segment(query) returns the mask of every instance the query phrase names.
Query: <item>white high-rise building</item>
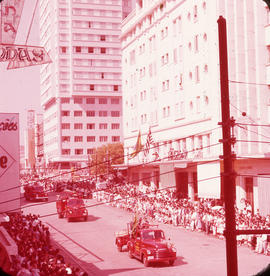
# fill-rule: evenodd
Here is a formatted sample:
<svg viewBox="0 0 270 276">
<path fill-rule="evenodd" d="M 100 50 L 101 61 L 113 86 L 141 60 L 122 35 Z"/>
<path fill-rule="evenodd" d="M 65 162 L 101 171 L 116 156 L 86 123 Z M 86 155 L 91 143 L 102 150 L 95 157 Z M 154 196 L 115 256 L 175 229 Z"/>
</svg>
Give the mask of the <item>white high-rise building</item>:
<svg viewBox="0 0 270 276">
<path fill-rule="evenodd" d="M 231 116 L 235 118 L 234 134 L 236 142 L 233 149 L 236 154 L 234 168 L 238 175 L 236 178 L 237 204 L 241 205 L 241 198 L 247 199 L 256 211 L 258 207 L 263 213 L 270 212 L 260 200 L 267 194 L 270 199 L 270 192 L 260 175 L 269 173 L 269 161 L 266 157 L 270 150 L 268 145 L 270 134 L 270 121 L 269 112 L 270 98 L 269 81 L 266 77 L 267 51 L 265 39 L 265 32 L 267 9 L 262 1 L 253 0 L 245 1 L 223 0 L 188 0 L 184 1 L 168 0 L 136 0 L 136 9 L 122 22 L 122 46 L 123 122 L 125 155 L 133 153 L 140 132 L 141 142 L 145 146 L 150 127 L 154 143 L 148 153 L 142 151 L 134 157 L 135 154 L 125 160 L 131 182 L 139 182 L 142 187 L 176 187 L 178 195 L 195 199 L 199 197 L 206 198 L 224 198 L 223 187 L 220 175 L 223 169 L 222 152 L 222 131 L 217 122 L 221 122 L 221 101 L 219 63 L 218 18 L 222 15 L 227 21 L 230 104 Z"/>
<path fill-rule="evenodd" d="M 132 10 L 132 0 L 40 0 L 40 41 L 50 55 L 52 63 L 41 66 L 41 103 L 44 110 L 44 154 L 47 165 L 52 164 L 57 167 L 64 167 L 68 168 L 71 161 L 77 164 L 88 161 L 88 155 L 92 154 L 96 148 L 104 144 L 122 141 L 122 96 L 121 73 L 121 45 L 120 41 L 121 21 Z"/>
</svg>

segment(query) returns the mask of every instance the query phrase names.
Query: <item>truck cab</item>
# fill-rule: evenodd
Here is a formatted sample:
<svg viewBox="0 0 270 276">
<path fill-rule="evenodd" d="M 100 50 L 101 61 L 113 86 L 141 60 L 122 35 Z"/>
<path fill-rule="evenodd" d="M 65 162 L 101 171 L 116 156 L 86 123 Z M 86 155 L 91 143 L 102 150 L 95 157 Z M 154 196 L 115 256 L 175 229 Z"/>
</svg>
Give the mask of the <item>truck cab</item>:
<svg viewBox="0 0 270 276">
<path fill-rule="evenodd" d="M 59 218 L 67 217 L 69 223 L 72 220 L 78 219 L 82 219 L 86 221 L 88 217 L 88 212 L 84 203 L 83 199 L 78 197 L 74 192 L 70 193 L 66 192 L 57 197 L 56 206 L 57 211 Z"/>
<path fill-rule="evenodd" d="M 24 186 L 24 196 L 26 200 L 33 201 L 41 200 L 48 201 L 48 194 L 43 186 L 37 183 L 33 184 L 29 184 Z"/>
<path fill-rule="evenodd" d="M 151 263 L 162 262 L 167 262 L 171 265 L 173 265 L 176 258 L 176 249 L 173 244 L 166 240 L 164 232 L 156 226 L 150 226 L 139 227 L 131 234 L 130 239 L 127 244 L 129 256 L 131 258 L 136 258 L 142 261 L 146 267 Z"/>
</svg>

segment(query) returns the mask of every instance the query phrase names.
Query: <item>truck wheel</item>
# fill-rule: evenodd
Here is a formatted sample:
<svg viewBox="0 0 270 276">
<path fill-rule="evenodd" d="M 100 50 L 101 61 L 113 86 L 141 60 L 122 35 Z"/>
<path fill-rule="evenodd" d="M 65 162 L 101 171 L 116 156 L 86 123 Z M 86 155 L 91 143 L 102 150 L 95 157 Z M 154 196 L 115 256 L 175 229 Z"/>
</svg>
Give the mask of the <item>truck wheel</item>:
<svg viewBox="0 0 270 276">
<path fill-rule="evenodd" d="M 146 255 L 144 253 L 142 257 L 144 266 L 147 267 L 149 266 L 149 263 Z"/>
<path fill-rule="evenodd" d="M 173 266 L 174 262 L 174 260 L 169 260 L 169 265 L 172 266 Z"/>
<path fill-rule="evenodd" d="M 131 259 L 133 258 L 132 250 L 129 246 L 128 250 L 128 254 Z"/>
</svg>

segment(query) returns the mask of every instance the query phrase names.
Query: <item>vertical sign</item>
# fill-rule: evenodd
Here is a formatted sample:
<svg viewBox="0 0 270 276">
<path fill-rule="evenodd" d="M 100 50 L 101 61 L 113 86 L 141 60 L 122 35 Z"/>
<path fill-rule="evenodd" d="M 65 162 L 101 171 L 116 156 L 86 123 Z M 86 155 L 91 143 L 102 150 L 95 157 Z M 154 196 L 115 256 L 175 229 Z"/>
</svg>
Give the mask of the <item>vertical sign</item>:
<svg viewBox="0 0 270 276">
<path fill-rule="evenodd" d="M 28 148 L 28 160 L 30 168 L 33 169 L 35 165 L 35 126 L 35 111 L 33 110 L 28 110 L 27 115 L 27 134 L 28 144 L 27 142 Z"/>
<path fill-rule="evenodd" d="M 0 113 L 0 213 L 4 212 L 15 211 L 20 211 L 20 192 L 19 169 L 19 114 L 15 113 Z"/>
<path fill-rule="evenodd" d="M 24 0 L 6 0 L 1 2 L 0 6 L 1 10 L 1 29 L 0 33 L 1 35 L 0 39 L 0 43 L 9 44 L 14 44 L 19 24 L 24 4 Z"/>
</svg>

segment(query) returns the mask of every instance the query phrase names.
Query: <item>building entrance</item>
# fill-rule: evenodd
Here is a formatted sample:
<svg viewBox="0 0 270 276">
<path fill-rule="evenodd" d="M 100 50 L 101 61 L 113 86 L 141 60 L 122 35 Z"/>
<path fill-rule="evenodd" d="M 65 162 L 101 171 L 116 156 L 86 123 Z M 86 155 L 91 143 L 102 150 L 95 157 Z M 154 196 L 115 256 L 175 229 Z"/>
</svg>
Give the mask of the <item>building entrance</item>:
<svg viewBox="0 0 270 276">
<path fill-rule="evenodd" d="M 253 188 L 253 179 L 252 177 L 248 177 L 246 178 L 245 179 L 245 184 L 246 198 L 247 202 L 251 205 L 252 209 L 252 213 L 254 213 L 254 205 Z"/>
<path fill-rule="evenodd" d="M 178 198 L 188 198 L 188 173 L 186 172 L 177 172 L 175 173 L 176 181 L 176 193 Z"/>
</svg>

